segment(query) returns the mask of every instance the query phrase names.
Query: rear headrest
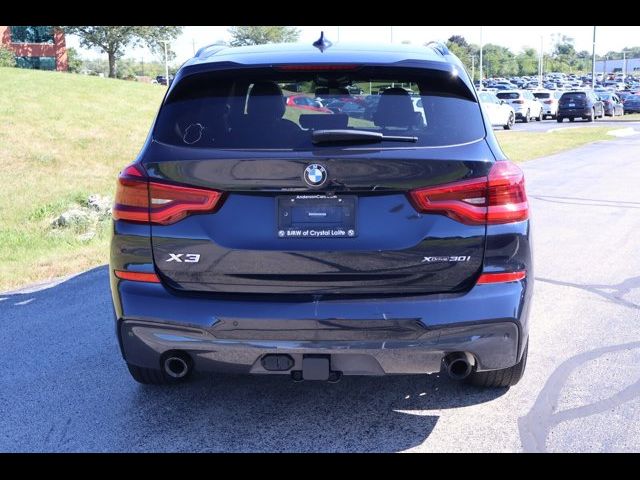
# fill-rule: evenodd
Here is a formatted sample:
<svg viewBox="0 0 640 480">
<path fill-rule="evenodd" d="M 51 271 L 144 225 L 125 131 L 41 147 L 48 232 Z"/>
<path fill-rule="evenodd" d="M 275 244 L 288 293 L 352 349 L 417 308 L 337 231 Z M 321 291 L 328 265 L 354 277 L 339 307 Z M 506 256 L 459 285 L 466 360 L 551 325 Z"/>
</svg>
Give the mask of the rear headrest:
<svg viewBox="0 0 640 480">
<path fill-rule="evenodd" d="M 258 82 L 252 85 L 247 104 L 247 116 L 254 117 L 266 120 L 268 119 L 273 120 L 281 119 L 285 111 L 285 99 L 279 86 L 274 82 L 263 82 Z"/>
<path fill-rule="evenodd" d="M 384 90 L 379 101 L 378 106 L 373 118 L 375 126 L 384 127 L 397 127 L 408 128 L 416 125 L 416 115 L 410 95 L 404 88 L 395 87 Z"/>
</svg>

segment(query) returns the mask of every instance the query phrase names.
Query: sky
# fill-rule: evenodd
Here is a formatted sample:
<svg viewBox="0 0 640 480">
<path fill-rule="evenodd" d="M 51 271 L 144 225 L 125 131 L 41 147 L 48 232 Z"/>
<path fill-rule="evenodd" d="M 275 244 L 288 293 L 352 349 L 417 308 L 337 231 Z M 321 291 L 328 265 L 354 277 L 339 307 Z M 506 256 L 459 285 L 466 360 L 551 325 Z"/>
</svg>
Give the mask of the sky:
<svg viewBox="0 0 640 480">
<path fill-rule="evenodd" d="M 517 53 L 526 47 L 540 48 L 541 42 L 545 52 L 551 52 L 558 34 L 574 38 L 576 51 L 586 50 L 591 52 L 593 39 L 593 26 L 405 26 L 298 26 L 300 33 L 299 41 L 311 43 L 319 37 L 320 31 L 324 30 L 326 37 L 335 42 L 381 42 L 400 43 L 406 40 L 417 46 L 433 40 L 445 40 L 453 35 L 462 35 L 470 43 L 480 43 L 482 34 L 482 44 L 492 43 L 504 46 Z M 172 43 L 172 47 L 176 53 L 176 64 L 180 64 L 190 58 L 199 47 L 213 43 L 219 40 L 229 41 L 228 26 L 186 26 L 181 36 Z M 598 26 L 596 33 L 596 54 L 604 54 L 610 51 L 621 51 L 624 47 L 640 46 L 640 28 L 631 26 Z M 99 51 L 80 49 L 78 39 L 70 35 L 67 40 L 67 46 L 78 48 L 83 56 L 91 58 L 100 56 Z M 126 56 L 136 58 L 143 58 L 148 61 L 154 58 L 146 48 L 128 49 Z"/>
</svg>

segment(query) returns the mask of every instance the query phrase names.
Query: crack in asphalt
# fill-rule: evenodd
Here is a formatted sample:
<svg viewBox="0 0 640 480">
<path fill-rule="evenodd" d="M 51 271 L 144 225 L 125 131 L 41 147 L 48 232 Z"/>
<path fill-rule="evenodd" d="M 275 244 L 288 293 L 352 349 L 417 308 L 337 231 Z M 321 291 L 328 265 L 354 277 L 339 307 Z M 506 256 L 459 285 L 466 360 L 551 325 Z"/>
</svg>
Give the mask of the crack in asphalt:
<svg viewBox="0 0 640 480">
<path fill-rule="evenodd" d="M 535 195 L 529 195 L 529 197 L 546 202 L 558 204 L 604 207 L 617 208 L 636 209 L 640 209 L 640 203 L 636 202 L 618 201 L 589 199 L 566 197 Z"/>
<path fill-rule="evenodd" d="M 640 306 L 621 297 L 629 293 L 634 289 L 640 288 L 640 276 L 626 279 L 618 284 L 613 285 L 599 284 L 581 284 L 551 279 L 538 277 L 534 280 L 555 285 L 566 286 L 575 288 L 599 295 L 607 300 L 622 306 L 636 310 L 640 310 Z M 617 294 L 612 294 L 600 289 L 607 289 L 614 290 Z"/>
<path fill-rule="evenodd" d="M 564 386 L 572 372 L 580 366 L 605 354 L 625 350 L 640 348 L 640 342 L 632 342 L 623 344 L 603 347 L 578 354 L 566 360 L 557 367 L 545 384 L 528 414 L 518 419 L 518 426 L 522 445 L 524 452 L 546 452 L 546 441 L 551 429 L 562 422 L 590 416 L 606 411 L 640 396 L 640 379 L 617 393 L 611 396 L 593 403 L 557 412 L 555 410 Z"/>
</svg>

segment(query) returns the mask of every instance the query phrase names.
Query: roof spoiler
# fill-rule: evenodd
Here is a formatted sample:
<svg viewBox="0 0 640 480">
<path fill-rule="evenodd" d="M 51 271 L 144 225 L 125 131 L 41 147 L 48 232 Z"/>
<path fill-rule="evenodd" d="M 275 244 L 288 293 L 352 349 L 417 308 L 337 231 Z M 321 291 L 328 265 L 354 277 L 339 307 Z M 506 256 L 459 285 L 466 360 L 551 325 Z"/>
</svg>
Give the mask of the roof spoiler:
<svg viewBox="0 0 640 480">
<path fill-rule="evenodd" d="M 428 43 L 427 42 L 426 46 L 429 47 L 437 53 L 441 55 L 442 56 L 446 56 L 450 54 L 450 52 L 448 48 L 445 43 L 436 41 L 432 41 Z"/>
<path fill-rule="evenodd" d="M 227 44 L 217 42 L 212 44 L 202 47 L 198 50 L 195 56 L 196 58 L 200 58 L 202 59 L 207 58 L 227 48 Z"/>
</svg>

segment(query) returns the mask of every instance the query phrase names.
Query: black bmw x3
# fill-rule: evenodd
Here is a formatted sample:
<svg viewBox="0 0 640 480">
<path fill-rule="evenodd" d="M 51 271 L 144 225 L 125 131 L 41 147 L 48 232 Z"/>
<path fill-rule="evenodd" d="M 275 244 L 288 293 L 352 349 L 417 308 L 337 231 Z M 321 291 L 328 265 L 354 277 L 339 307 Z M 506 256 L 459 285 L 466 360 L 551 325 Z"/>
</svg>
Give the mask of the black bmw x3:
<svg viewBox="0 0 640 480">
<path fill-rule="evenodd" d="M 419 374 L 446 372 L 450 377 L 490 388 L 515 385 L 524 373 L 528 347 L 528 320 L 533 281 L 529 210 L 522 170 L 503 155 L 463 64 L 442 45 L 332 45 L 323 39 L 313 44 L 268 45 L 233 48 L 206 46 L 180 68 L 164 99 L 141 153 L 118 177 L 111 248 L 110 278 L 120 350 L 135 381 L 148 384 L 165 384 L 184 380 L 194 371 L 289 375 L 295 380 L 337 380 L 343 375 Z M 326 109 L 334 100 L 350 108 Z M 369 116 L 360 115 L 367 105 L 376 105 Z"/>
</svg>

